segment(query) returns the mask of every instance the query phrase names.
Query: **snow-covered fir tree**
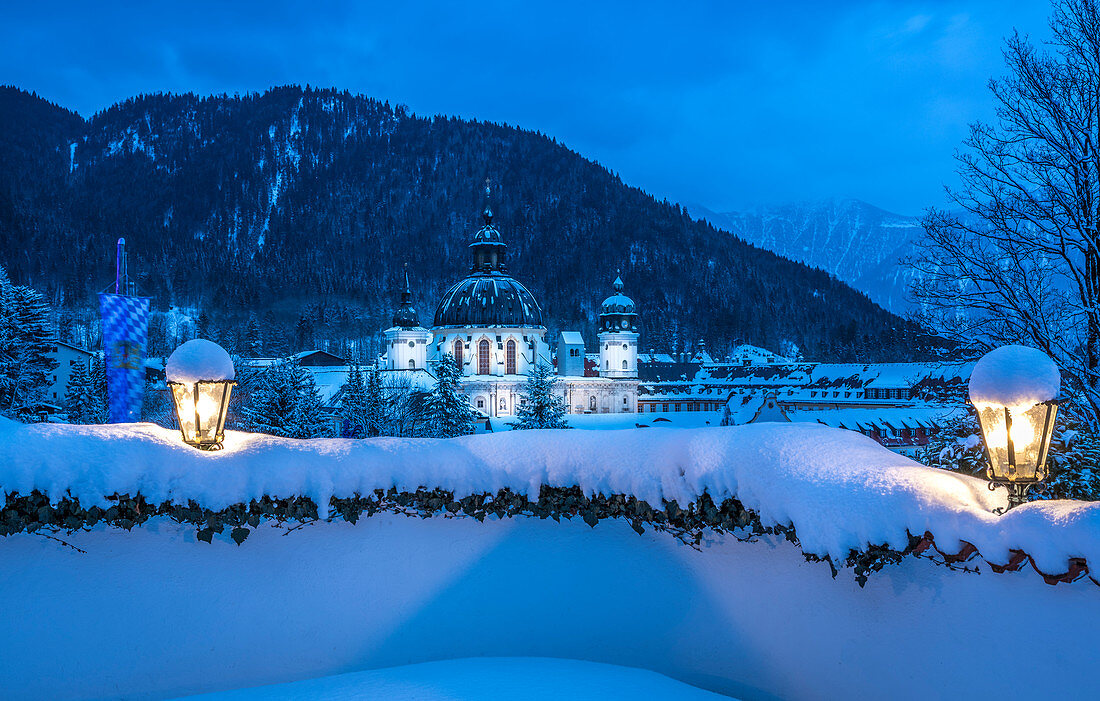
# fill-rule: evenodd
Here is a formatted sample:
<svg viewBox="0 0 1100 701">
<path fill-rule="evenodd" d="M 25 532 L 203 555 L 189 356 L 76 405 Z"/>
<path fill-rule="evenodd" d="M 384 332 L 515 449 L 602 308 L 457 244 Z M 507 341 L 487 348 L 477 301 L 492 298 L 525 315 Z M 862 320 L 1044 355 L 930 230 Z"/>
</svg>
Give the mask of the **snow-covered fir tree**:
<svg viewBox="0 0 1100 701">
<path fill-rule="evenodd" d="M 49 384 L 50 373 L 57 367 L 57 362 L 50 357 L 51 341 L 54 335 L 49 319 L 49 309 L 42 295 L 31 288 L 13 285 L 4 270 L 0 267 L 0 414 L 28 421 L 40 403 Z"/>
<path fill-rule="evenodd" d="M 362 408 L 363 418 L 363 424 L 366 428 L 366 435 L 372 437 L 382 435 L 393 435 L 391 418 L 392 408 L 388 401 L 382 379 L 382 374 L 378 367 L 372 366 L 367 369 Z"/>
<path fill-rule="evenodd" d="M 547 364 L 539 363 L 528 377 L 524 391 L 524 400 L 516 410 L 517 421 L 509 424 L 514 430 L 533 429 L 561 429 L 570 428 L 566 418 L 567 409 L 564 402 L 553 390 L 554 379 L 552 370 Z"/>
<path fill-rule="evenodd" d="M 470 405 L 468 399 L 460 392 L 459 385 L 461 370 L 453 355 L 447 353 L 433 365 L 437 381 L 435 387 L 424 399 L 425 433 L 435 437 L 448 438 L 472 433 L 477 414 Z"/>
<path fill-rule="evenodd" d="M 366 386 L 360 366 L 356 364 L 351 367 L 347 380 L 343 386 L 340 413 L 342 421 L 344 437 L 353 438 L 362 438 L 370 435 L 368 422 L 366 418 L 365 411 L 367 401 Z"/>
<path fill-rule="evenodd" d="M 292 359 L 280 361 L 254 375 L 247 390 L 248 399 L 241 409 L 240 425 L 244 430 L 291 438 L 311 438 L 328 436 L 332 431 L 324 411 L 323 403 L 313 376 Z"/>
<path fill-rule="evenodd" d="M 70 423 L 78 424 L 89 423 L 86 419 L 86 410 L 90 392 L 90 377 L 84 363 L 78 363 L 71 372 L 67 384 L 63 407 Z"/>
</svg>

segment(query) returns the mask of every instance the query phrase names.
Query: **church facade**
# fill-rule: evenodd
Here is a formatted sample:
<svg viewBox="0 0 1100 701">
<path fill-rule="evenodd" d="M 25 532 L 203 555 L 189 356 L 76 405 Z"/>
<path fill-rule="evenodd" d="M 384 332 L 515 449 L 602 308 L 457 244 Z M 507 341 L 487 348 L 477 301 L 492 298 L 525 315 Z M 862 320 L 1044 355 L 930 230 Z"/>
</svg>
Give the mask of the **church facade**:
<svg viewBox="0 0 1100 701">
<path fill-rule="evenodd" d="M 599 370 L 586 366 L 584 342 L 579 332 L 562 331 L 555 340 L 553 353 L 541 309 L 531 292 L 508 272 L 505 263 L 507 247 L 492 220 L 492 212 L 487 203 L 483 215 L 484 223 L 470 242 L 471 271 L 446 291 L 437 305 L 431 327 L 422 326 L 413 304 L 407 273 L 400 303 L 391 327 L 384 332 L 385 350 L 378 364 L 384 371 L 421 374 L 432 370 L 433 364 L 449 354 L 456 360 L 462 372 L 461 388 L 474 409 L 484 417 L 512 416 L 523 403 L 526 378 L 539 364 L 556 368 L 554 386 L 571 413 L 636 413 L 638 390 L 638 341 L 636 305 L 624 293 L 621 277 L 613 282 L 613 294 L 603 302 L 599 319 Z"/>
</svg>

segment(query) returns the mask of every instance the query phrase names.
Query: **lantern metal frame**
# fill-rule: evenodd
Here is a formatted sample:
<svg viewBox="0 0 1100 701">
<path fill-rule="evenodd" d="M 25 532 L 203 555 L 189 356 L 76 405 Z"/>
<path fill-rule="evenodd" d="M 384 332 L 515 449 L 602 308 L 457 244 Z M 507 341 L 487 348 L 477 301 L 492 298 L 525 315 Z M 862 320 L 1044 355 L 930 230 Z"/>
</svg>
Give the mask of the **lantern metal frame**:
<svg viewBox="0 0 1100 701">
<path fill-rule="evenodd" d="M 977 409 L 979 425 L 982 431 L 984 452 L 987 463 L 985 471 L 990 491 L 994 491 L 1000 486 L 1005 487 L 1008 494 L 1008 507 L 995 509 L 994 513 L 1001 514 L 1025 502 L 1027 494 L 1031 487 L 1045 481 L 1047 474 L 1045 468 L 1055 421 L 1059 405 L 1058 400 L 1051 400 L 1033 405 L 1046 407 L 1045 416 L 1041 430 L 1039 448 L 1036 458 L 1034 477 L 1022 478 L 1013 478 L 998 474 L 990 447 L 985 425 L 981 419 L 981 411 Z M 1016 447 L 1012 438 L 1012 410 L 1008 407 L 1001 407 L 1005 416 L 1006 450 L 1009 465 L 1014 472 L 1018 472 L 1016 460 Z"/>
<path fill-rule="evenodd" d="M 187 383 L 170 381 L 166 382 L 171 395 L 178 428 L 185 443 L 201 450 L 208 451 L 215 451 L 223 448 L 224 434 L 224 428 L 227 417 L 228 404 L 232 390 L 238 383 L 233 380 L 201 380 Z M 206 440 L 189 437 L 184 429 L 184 423 L 180 414 L 181 409 L 173 387 L 190 387 L 193 400 L 194 420 L 197 434 L 199 432 L 200 420 L 198 405 L 199 390 L 201 385 L 219 385 L 223 386 L 216 427 L 212 438 Z"/>
</svg>

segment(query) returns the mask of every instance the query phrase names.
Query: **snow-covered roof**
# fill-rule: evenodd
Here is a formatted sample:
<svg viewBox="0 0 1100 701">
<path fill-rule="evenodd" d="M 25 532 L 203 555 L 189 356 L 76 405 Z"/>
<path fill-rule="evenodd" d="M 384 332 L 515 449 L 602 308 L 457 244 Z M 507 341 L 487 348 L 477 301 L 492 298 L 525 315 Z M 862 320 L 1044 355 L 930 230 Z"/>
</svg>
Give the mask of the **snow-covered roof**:
<svg viewBox="0 0 1100 701">
<path fill-rule="evenodd" d="M 457 283 L 444 293 L 435 312 L 433 327 L 506 327 L 543 327 L 542 312 L 533 295 L 520 283 L 510 276 L 497 272 L 472 274 Z"/>
<path fill-rule="evenodd" d="M 1060 388 L 1060 371 L 1052 359 L 1040 350 L 1018 345 L 999 347 L 988 353 L 977 362 L 969 379 L 969 394 L 971 402 L 980 407 L 998 406 L 1027 409 L 1036 404 L 1056 399 Z"/>
<path fill-rule="evenodd" d="M 170 382 L 191 383 L 207 380 L 212 381 L 235 380 L 235 369 L 230 354 L 217 344 L 206 339 L 193 339 L 179 346 L 168 358 L 165 369 L 166 380 Z"/>
<path fill-rule="evenodd" d="M 583 346 L 584 344 L 583 336 L 579 332 L 573 331 L 560 331 L 560 341 L 569 345 L 578 345 Z"/>
</svg>

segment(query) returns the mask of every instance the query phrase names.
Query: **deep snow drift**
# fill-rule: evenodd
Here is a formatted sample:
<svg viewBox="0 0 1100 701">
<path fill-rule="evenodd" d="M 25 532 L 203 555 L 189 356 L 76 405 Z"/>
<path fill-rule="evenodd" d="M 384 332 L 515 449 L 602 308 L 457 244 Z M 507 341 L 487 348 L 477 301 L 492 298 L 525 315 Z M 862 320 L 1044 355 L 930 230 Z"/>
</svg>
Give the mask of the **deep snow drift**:
<svg viewBox="0 0 1100 701">
<path fill-rule="evenodd" d="M 308 700 L 327 701 L 336 698 L 346 701 L 384 699 L 388 701 L 496 701 L 519 698 L 523 701 L 632 701 L 655 698 L 665 701 L 720 701 L 729 697 L 695 688 L 650 671 L 581 661 L 543 658 L 479 658 L 441 661 L 344 674 L 312 680 L 208 694 L 189 698 L 195 701 Z"/>
<path fill-rule="evenodd" d="M 610 520 L 591 528 L 580 520 L 434 518 L 377 515 L 354 524 L 317 522 L 294 531 L 262 524 L 240 548 L 223 535 L 210 544 L 196 541 L 194 528 L 159 519 L 131 532 L 105 528 L 63 536 L 86 555 L 38 535 L 0 537 L 0 683 L 5 699 L 152 698 L 271 684 L 435 660 L 475 657 L 549 657 L 584 660 L 651 670 L 696 686 L 746 699 L 1095 698 L 1095 659 L 1100 646 L 1100 594 L 1093 585 L 1048 586 L 1032 572 L 965 574 L 913 557 L 877 573 L 862 590 L 850 577 L 831 578 L 826 565 L 805 562 L 797 546 L 768 538 L 752 544 L 715 536 L 698 552 L 663 533 L 636 534 L 626 522 Z M 1027 651 L 1021 667 L 980 663 L 998 650 Z"/>
</svg>

